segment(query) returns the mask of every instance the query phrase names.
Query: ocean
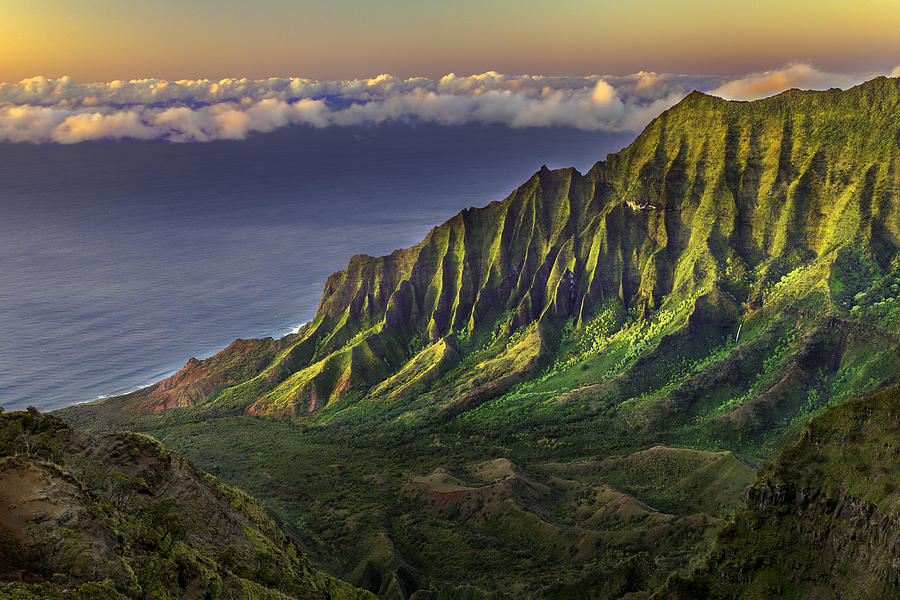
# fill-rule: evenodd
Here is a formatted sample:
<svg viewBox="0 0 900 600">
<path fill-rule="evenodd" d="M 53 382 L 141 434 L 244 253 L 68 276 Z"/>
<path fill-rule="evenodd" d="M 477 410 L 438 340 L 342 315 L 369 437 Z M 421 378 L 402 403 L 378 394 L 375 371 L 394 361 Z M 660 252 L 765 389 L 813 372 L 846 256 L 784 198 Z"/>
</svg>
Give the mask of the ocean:
<svg viewBox="0 0 900 600">
<path fill-rule="evenodd" d="M 368 127 L 288 128 L 238 141 L 180 144 L 160 142 L 103 142 L 60 145 L 0 144 L 0 405 L 9 411 L 32 405 L 43 411 L 133 390 L 170 375 L 192 357 L 209 357 L 235 339 L 285 335 L 313 317 L 327 275 L 344 267 L 352 254 L 379 255 L 417 243 L 430 229 L 463 209 L 502 199 L 544 164 L 551 168 L 574 166 L 582 171 L 631 142 L 634 135 L 548 128 L 514 129 L 498 126 L 431 126 L 389 125 Z"/>
</svg>

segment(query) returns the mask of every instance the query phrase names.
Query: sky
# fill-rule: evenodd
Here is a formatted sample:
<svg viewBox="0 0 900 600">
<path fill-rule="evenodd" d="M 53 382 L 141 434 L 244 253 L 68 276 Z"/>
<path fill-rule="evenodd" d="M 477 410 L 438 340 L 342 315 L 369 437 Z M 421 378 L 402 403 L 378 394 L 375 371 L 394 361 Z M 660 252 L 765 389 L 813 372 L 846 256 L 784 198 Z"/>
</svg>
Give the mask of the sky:
<svg viewBox="0 0 900 600">
<path fill-rule="evenodd" d="M 490 71 L 552 75 L 627 74 L 642 71 L 736 75 L 778 68 L 798 61 L 836 72 L 887 71 L 900 63 L 900 11 L 895 0 L 756 0 L 752 2 L 729 0 L 492 0 L 310 0 L 0 0 L 0 81 L 16 81 L 39 75 L 51 78 L 69 76 L 81 81 L 145 78 L 167 79 L 300 77 L 324 80 L 362 78 L 389 72 L 398 77 L 422 76 L 436 78 L 451 72 L 469 74 Z"/>
<path fill-rule="evenodd" d="M 0 142 L 58 143 L 126 139 L 197 142 L 236 139 L 290 125 L 318 127 L 379 124 L 389 122 L 505 125 L 511 127 L 567 127 L 590 131 L 635 132 L 694 89 L 734 100 L 753 100 L 791 88 L 811 89 L 846 88 L 878 75 L 900 76 L 900 11 L 896 0 L 757 0 L 752 3 L 729 0 L 631 0 L 623 3 L 604 0 L 446 0 L 439 2 L 336 0 L 299 1 L 279 0 L 0 0 Z"/>
</svg>

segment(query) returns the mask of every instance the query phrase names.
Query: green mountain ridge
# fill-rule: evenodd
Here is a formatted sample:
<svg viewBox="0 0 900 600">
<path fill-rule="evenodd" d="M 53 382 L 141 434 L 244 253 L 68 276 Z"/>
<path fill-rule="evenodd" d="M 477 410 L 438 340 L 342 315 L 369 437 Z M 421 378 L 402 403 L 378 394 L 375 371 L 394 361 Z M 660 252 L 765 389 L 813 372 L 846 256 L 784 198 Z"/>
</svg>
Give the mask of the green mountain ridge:
<svg viewBox="0 0 900 600">
<path fill-rule="evenodd" d="M 744 369 L 787 343 L 785 379 L 764 383 L 716 417 L 717 424 L 770 431 L 777 420 L 799 410 L 819 354 L 852 354 L 858 340 L 888 348 L 897 344 L 897 249 L 900 244 L 898 80 L 879 78 L 844 92 L 788 92 L 755 103 L 729 102 L 695 92 L 655 120 L 629 147 L 582 175 L 573 169 L 538 172 L 504 201 L 465 211 L 430 232 L 419 245 L 383 257 L 353 256 L 347 269 L 329 277 L 315 318 L 295 335 L 277 340 L 239 341 L 211 359 L 191 362 L 170 380 L 106 404 L 158 411 L 170 406 L 193 406 L 214 414 L 256 414 L 296 418 L 322 411 L 355 413 L 370 400 L 401 405 L 415 413 L 459 413 L 531 379 L 555 363 L 589 365 L 595 397 L 609 395 L 615 403 L 657 392 L 679 359 L 697 364 L 719 351 L 705 371 L 726 371 L 710 379 L 703 371 L 683 374 L 680 386 L 655 403 L 657 418 L 687 421 L 709 411 L 696 405 L 727 388 L 735 395 L 747 372 L 722 382 L 736 360 Z M 591 367 L 595 356 L 607 357 L 605 373 Z M 836 363 L 824 369 L 842 376 L 849 373 Z M 855 302 L 870 291 L 873 302 Z"/>
<path fill-rule="evenodd" d="M 174 376 L 135 393 L 61 410 L 63 419 L 93 429 L 131 429 L 154 435 L 226 481 L 250 492 L 298 531 L 315 565 L 385 598 L 647 598 L 667 582 L 690 581 L 692 561 L 718 547 L 712 541 L 752 480 L 753 467 L 797 439 L 811 417 L 839 413 L 847 399 L 873 394 L 900 379 L 900 79 L 878 78 L 846 91 L 808 92 L 793 90 L 755 102 L 730 102 L 695 92 L 652 122 L 631 145 L 587 171 L 542 169 L 504 200 L 459 214 L 433 230 L 417 245 L 382 257 L 354 256 L 345 270 L 329 276 L 314 320 L 280 340 L 238 340 L 209 360 L 192 360 Z M 896 452 L 897 439 L 887 431 L 883 443 Z"/>
</svg>

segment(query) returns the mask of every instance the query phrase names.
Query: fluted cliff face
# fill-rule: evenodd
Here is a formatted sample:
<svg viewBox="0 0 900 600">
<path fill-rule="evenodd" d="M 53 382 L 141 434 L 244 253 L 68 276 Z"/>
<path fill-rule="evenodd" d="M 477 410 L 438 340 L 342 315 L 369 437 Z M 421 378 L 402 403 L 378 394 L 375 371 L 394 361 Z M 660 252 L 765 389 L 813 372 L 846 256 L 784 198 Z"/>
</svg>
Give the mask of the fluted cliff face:
<svg viewBox="0 0 900 600">
<path fill-rule="evenodd" d="M 875 280 L 896 276 L 900 230 L 900 82 L 882 77 L 845 92 L 788 92 L 759 102 L 729 102 L 695 92 L 651 123 L 632 145 L 581 175 L 575 169 L 541 170 L 503 201 L 464 211 L 430 232 L 420 244 L 384 257 L 354 256 L 346 269 L 328 278 L 316 316 L 300 333 L 268 345 L 265 359 L 246 364 L 239 377 L 207 375 L 208 385 L 188 387 L 178 379 L 132 396 L 152 410 L 200 403 L 211 410 L 299 417 L 331 405 L 348 406 L 364 398 L 395 401 L 425 395 L 433 404 L 471 407 L 533 377 L 560 361 L 604 313 L 622 315 L 603 331 L 599 344 L 636 344 L 622 331 L 659 321 L 659 336 L 649 338 L 611 375 L 670 362 L 679 351 L 696 360 L 740 326 L 769 333 L 745 336 L 760 358 L 777 347 L 784 326 L 773 324 L 787 312 L 796 316 L 799 335 L 807 334 L 836 311 L 843 316 Z M 843 351 L 854 343 L 841 338 L 830 351 Z M 629 386 L 623 399 L 651 389 Z M 850 281 L 860 269 L 871 275 L 867 281 Z M 898 295 L 888 288 L 880 300 Z M 219 373 L 209 361 L 202 368 Z M 697 397 L 708 395 L 705 383 Z"/>
</svg>

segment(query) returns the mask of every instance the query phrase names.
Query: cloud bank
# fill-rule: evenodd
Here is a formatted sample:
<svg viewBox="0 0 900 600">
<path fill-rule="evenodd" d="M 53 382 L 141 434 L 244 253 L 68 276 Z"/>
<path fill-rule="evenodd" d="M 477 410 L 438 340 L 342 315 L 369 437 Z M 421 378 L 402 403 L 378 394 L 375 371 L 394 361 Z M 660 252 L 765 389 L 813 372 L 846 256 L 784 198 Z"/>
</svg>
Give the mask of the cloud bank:
<svg viewBox="0 0 900 600">
<path fill-rule="evenodd" d="M 450 74 L 438 79 L 417 78 L 401 79 L 387 74 L 368 79 L 321 81 L 297 78 L 198 80 L 169 81 L 150 79 L 81 84 L 67 77 L 52 79 L 37 77 L 14 83 L 0 83 L 0 142 L 21 142 L 70 144 L 84 141 L 129 139 L 192 142 L 242 139 L 254 132 L 268 132 L 291 124 L 317 127 L 411 123 L 433 123 L 442 125 L 497 124 L 512 127 L 569 127 L 592 131 L 638 131 L 694 88 L 730 99 L 747 100 L 767 96 L 789 88 L 820 89 L 852 86 L 876 74 L 853 75 L 823 72 L 807 64 L 792 64 L 783 69 L 737 77 L 699 76 L 645 72 L 624 76 L 557 77 L 533 75 L 509 76 L 494 72 L 462 77 Z M 900 66 L 890 74 L 900 75 Z"/>
</svg>

